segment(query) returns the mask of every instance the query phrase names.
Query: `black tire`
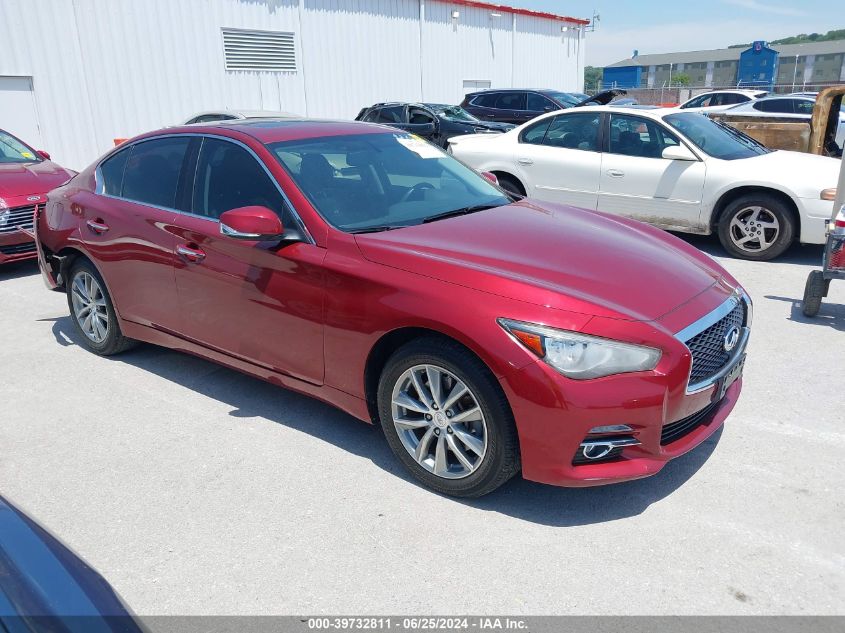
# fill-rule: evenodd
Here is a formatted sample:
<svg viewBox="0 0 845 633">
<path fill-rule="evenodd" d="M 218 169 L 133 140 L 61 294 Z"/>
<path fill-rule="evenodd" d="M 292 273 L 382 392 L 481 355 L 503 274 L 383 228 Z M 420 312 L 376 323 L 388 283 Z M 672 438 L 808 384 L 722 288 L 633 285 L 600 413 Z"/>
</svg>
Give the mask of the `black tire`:
<svg viewBox="0 0 845 633">
<path fill-rule="evenodd" d="M 521 199 L 526 197 L 526 193 L 520 182 L 512 176 L 504 174 L 501 175 L 497 174 L 497 177 L 500 187 L 507 192 L 516 196 Z"/>
<path fill-rule="evenodd" d="M 757 261 L 765 261 L 773 259 L 784 253 L 791 245 L 796 235 L 796 221 L 791 208 L 781 199 L 774 195 L 765 193 L 756 193 L 738 197 L 725 208 L 719 219 L 718 228 L 718 238 L 729 254 L 738 258 Z M 735 218 L 745 226 L 753 208 L 760 208 L 759 218 L 770 222 L 774 221 L 777 225 L 777 229 L 751 226 L 752 231 L 756 229 L 764 238 L 774 239 L 768 247 L 763 248 L 763 242 L 752 240 L 744 247 L 735 243 L 744 237 L 737 226 L 731 226 Z"/>
<path fill-rule="evenodd" d="M 431 489 L 443 494 L 458 497 L 478 497 L 489 493 L 502 485 L 520 470 L 518 439 L 512 413 L 501 387 L 484 363 L 464 347 L 447 339 L 425 338 L 413 341 L 398 349 L 388 360 L 381 374 L 378 390 L 378 409 L 380 423 L 391 450 L 415 478 Z M 418 365 L 436 365 L 450 372 L 467 386 L 477 401 L 486 422 L 487 450 L 474 471 L 460 479 L 447 479 L 427 470 L 414 459 L 403 444 L 393 423 L 392 396 L 394 387 L 406 371 Z"/>
<path fill-rule="evenodd" d="M 802 305 L 802 311 L 805 316 L 809 317 L 813 317 L 817 315 L 821 306 L 822 298 L 826 293 L 826 283 L 821 271 L 813 270 L 809 275 L 806 282 L 805 287 Z"/>
<path fill-rule="evenodd" d="M 68 305 L 72 322 L 84 346 L 93 353 L 104 356 L 108 356 L 120 353 L 138 344 L 134 340 L 123 336 L 107 287 L 98 271 L 88 259 L 80 258 L 73 263 L 67 278 L 66 291 Z M 83 328 L 78 319 L 73 299 L 74 283 L 83 274 L 92 276 L 97 283 L 104 299 L 104 312 L 107 317 L 105 329 L 106 333 L 101 341 L 94 340 Z"/>
</svg>

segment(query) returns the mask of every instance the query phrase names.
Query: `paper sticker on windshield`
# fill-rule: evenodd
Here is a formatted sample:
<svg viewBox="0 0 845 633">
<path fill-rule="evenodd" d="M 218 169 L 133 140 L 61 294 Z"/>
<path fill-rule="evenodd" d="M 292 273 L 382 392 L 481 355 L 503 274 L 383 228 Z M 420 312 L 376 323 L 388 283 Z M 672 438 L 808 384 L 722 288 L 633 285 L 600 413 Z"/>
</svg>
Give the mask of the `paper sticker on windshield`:
<svg viewBox="0 0 845 633">
<path fill-rule="evenodd" d="M 441 158 L 445 155 L 440 149 L 429 143 L 420 137 L 414 135 L 410 135 L 406 137 L 397 137 L 397 141 L 404 146 L 417 154 L 422 158 Z"/>
<path fill-rule="evenodd" d="M 24 158 L 31 159 L 35 159 L 35 157 L 32 153 L 27 151 L 24 151 L 20 153 Z"/>
</svg>

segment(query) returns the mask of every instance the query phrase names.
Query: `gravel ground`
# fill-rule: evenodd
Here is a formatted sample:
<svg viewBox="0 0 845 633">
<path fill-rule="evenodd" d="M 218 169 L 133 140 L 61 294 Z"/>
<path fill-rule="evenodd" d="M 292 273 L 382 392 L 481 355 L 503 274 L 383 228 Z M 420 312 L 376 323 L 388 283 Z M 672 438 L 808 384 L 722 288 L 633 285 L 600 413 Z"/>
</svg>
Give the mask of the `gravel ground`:
<svg viewBox="0 0 845 633">
<path fill-rule="evenodd" d="M 33 263 L 0 268 L 0 358 L 3 404 L 0 414 L 0 492 L 36 518 L 100 571 L 139 614 L 618 614 L 845 614 L 845 546 L 841 537 L 845 514 L 842 492 L 845 406 L 845 283 L 835 282 L 818 318 L 804 319 L 799 305 L 807 272 L 821 261 L 820 247 L 798 247 L 777 263 L 753 263 L 726 258 L 712 239 L 690 238 L 691 242 L 713 254 L 745 285 L 755 301 L 755 320 L 741 400 L 720 433 L 652 478 L 603 488 L 561 489 L 515 480 L 483 500 L 466 502 L 440 497 L 412 483 L 394 460 L 377 430 L 315 401 L 180 353 L 146 345 L 113 359 L 98 358 L 76 345 L 63 295 L 46 291 Z"/>
</svg>

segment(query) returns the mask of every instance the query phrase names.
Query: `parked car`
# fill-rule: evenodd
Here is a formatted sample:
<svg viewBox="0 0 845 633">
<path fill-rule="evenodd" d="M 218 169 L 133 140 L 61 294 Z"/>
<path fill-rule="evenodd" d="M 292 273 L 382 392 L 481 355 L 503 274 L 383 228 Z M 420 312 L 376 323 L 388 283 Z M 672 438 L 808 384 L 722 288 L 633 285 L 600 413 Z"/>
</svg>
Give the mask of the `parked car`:
<svg viewBox="0 0 845 633">
<path fill-rule="evenodd" d="M 738 117 L 771 118 L 785 121 L 794 120 L 810 122 L 816 103 L 816 97 L 811 97 L 784 95 L 776 95 L 763 98 L 741 104 L 730 108 L 724 111 L 725 119 Z M 838 117 L 838 128 L 834 139 L 840 149 L 845 145 L 845 112 L 839 110 Z"/>
<path fill-rule="evenodd" d="M 257 119 L 294 118 L 299 118 L 299 115 L 287 112 L 280 111 L 260 110 L 218 110 L 214 111 L 207 111 L 194 114 L 183 122 L 182 125 L 234 120 Z"/>
<path fill-rule="evenodd" d="M 559 113 L 551 113 L 503 135 L 489 138 L 479 135 L 453 138 L 450 142 L 455 156 L 475 169 L 493 172 L 504 189 L 541 200 L 565 203 L 637 219 L 668 230 L 704 234 L 716 233 L 726 250 L 737 258 L 765 260 L 779 256 L 794 242 L 822 244 L 839 174 L 839 162 L 831 158 L 769 149 L 728 126 L 712 120 L 702 113 L 673 110 L 593 107 Z"/>
<path fill-rule="evenodd" d="M 514 128 L 514 125 L 489 121 L 481 121 L 458 106 L 452 106 L 444 104 L 392 102 L 388 103 L 379 103 L 361 110 L 356 117 L 357 121 L 381 123 L 413 133 L 443 148 L 448 147 L 448 139 L 453 136 L 477 133 L 501 133 Z"/>
<path fill-rule="evenodd" d="M 46 192 L 70 179 L 76 172 L 63 168 L 51 161 L 48 153 L 42 150 L 36 150 L 6 131 L 0 129 L 0 265 L 9 262 L 33 258 L 37 255 L 32 235 L 35 206 L 46 201 Z"/>
<path fill-rule="evenodd" d="M 128 608 L 116 592 L 101 575 L 49 532 L 0 494 L 0 631 L 12 633 L 69 633 L 77 631 L 96 631 L 102 633 L 147 633 L 146 629 Z"/>
<path fill-rule="evenodd" d="M 558 485 L 586 486 L 638 478 L 658 472 L 667 461 L 696 447 L 717 429 L 736 403 L 751 317 L 750 301 L 738 283 L 712 259 L 668 233 L 623 218 L 539 201 L 513 202 L 502 190 L 437 147 L 391 127 L 363 123 L 306 121 L 196 125 L 151 132 L 114 149 L 67 185 L 51 193 L 46 210 L 36 219 L 40 266 L 50 287 L 65 292 L 79 343 L 102 356 L 125 351 L 136 339 L 183 350 L 329 402 L 360 419 L 380 423 L 392 451 L 416 478 L 440 493 L 476 497 L 495 489 L 521 469 L 525 478 Z"/>
<path fill-rule="evenodd" d="M 547 112 L 589 105 L 603 105 L 609 103 L 615 98 L 626 94 L 625 90 L 615 89 L 606 91 L 590 96 L 579 93 L 569 93 L 552 90 L 542 90 L 491 89 L 467 94 L 461 105 L 468 112 L 479 119 L 517 124 L 523 123 Z"/>
<path fill-rule="evenodd" d="M 766 96 L 769 92 L 762 90 L 737 90 L 720 90 L 703 93 L 692 98 L 678 106 L 678 109 L 694 111 L 716 111 L 729 108 L 739 104 L 748 102 Z"/>
</svg>

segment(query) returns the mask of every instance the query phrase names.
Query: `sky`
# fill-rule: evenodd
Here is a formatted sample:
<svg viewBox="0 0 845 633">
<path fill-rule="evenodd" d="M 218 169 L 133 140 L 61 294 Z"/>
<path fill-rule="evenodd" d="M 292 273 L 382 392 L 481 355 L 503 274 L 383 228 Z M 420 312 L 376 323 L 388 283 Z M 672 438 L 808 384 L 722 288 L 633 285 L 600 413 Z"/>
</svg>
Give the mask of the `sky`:
<svg viewBox="0 0 845 633">
<path fill-rule="evenodd" d="M 723 48 L 729 45 L 761 40 L 772 40 L 801 33 L 822 32 L 845 27 L 845 18 L 838 17 L 837 2 L 830 0 L 708 0 L 704 3 L 685 0 L 596 0 L 588 2 L 549 0 L 492 0 L 498 3 L 589 19 L 595 9 L 601 17 L 596 31 L 587 34 L 587 65 L 602 66 L 631 57 L 634 48 L 643 54 Z"/>
</svg>

